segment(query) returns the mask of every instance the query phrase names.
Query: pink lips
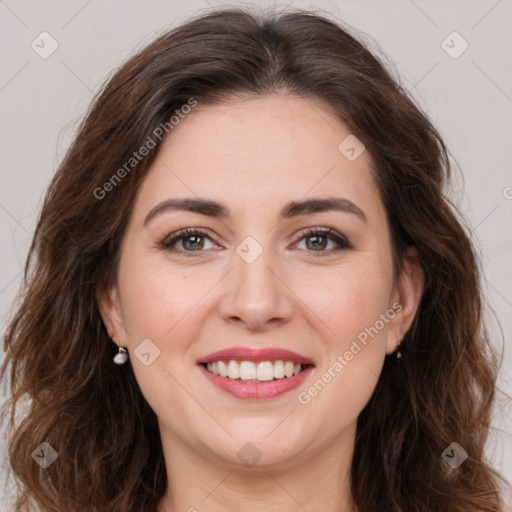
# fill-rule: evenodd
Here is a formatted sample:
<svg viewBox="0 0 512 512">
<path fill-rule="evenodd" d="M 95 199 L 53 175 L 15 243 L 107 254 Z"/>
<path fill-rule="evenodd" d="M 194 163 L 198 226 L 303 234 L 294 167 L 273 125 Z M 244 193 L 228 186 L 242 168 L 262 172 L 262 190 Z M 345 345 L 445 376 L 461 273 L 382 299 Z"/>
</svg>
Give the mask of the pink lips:
<svg viewBox="0 0 512 512">
<path fill-rule="evenodd" d="M 282 349 L 273 348 L 259 349 L 250 349 L 242 347 L 233 347 L 212 353 L 198 360 L 198 364 L 200 364 L 222 360 L 227 361 L 232 360 L 243 361 L 241 360 L 257 362 L 281 360 L 294 362 L 295 364 L 314 365 L 314 362 L 310 359 L 297 353 Z"/>
<path fill-rule="evenodd" d="M 276 348 L 260 349 L 249 349 L 241 347 L 235 347 L 212 353 L 198 361 L 201 371 L 210 382 L 220 389 L 239 399 L 262 400 L 276 398 L 300 385 L 313 369 L 314 364 L 311 359 L 290 351 Z M 310 365 L 300 373 L 291 377 L 266 382 L 256 383 L 232 379 L 214 374 L 206 369 L 205 363 L 218 361 L 220 360 L 227 361 L 231 360 L 256 362 L 281 360 L 294 362 L 295 364 Z"/>
<path fill-rule="evenodd" d="M 223 377 L 209 372 L 204 366 L 200 366 L 201 371 L 203 372 L 207 379 L 220 389 L 239 399 L 263 400 L 275 398 L 300 385 L 313 369 L 313 367 L 308 367 L 300 373 L 289 378 L 284 378 L 272 381 L 257 383 L 246 382 Z"/>
</svg>

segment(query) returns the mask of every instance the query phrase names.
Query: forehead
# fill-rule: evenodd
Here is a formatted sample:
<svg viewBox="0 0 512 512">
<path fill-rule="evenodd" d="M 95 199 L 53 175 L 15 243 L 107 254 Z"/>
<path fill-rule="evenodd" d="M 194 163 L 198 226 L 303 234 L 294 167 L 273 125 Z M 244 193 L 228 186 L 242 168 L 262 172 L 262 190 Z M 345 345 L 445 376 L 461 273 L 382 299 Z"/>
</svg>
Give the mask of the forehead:
<svg viewBox="0 0 512 512">
<path fill-rule="evenodd" d="M 236 99 L 217 104 L 198 106 L 175 126 L 163 144 L 153 165 L 139 191 L 136 208 L 141 215 L 157 203 L 170 197 L 189 197 L 193 195 L 225 202 L 240 215 L 251 215 L 278 210 L 286 202 L 311 196 L 342 196 L 356 203 L 368 213 L 369 218 L 384 214 L 376 186 L 370 174 L 371 157 L 366 150 L 351 162 L 340 149 L 340 144 L 352 135 L 350 131 L 325 105 L 309 99 L 276 95 L 241 100 Z"/>
</svg>

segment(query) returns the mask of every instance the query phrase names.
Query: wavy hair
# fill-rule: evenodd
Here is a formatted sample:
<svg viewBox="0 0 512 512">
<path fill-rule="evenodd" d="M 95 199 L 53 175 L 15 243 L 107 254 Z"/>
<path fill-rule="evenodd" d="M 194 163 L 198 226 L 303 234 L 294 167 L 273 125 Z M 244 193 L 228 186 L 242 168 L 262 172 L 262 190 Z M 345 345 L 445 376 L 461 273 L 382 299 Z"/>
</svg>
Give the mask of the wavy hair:
<svg viewBox="0 0 512 512">
<path fill-rule="evenodd" d="M 193 98 L 199 105 L 214 104 L 242 95 L 288 94 L 321 102 L 364 143 L 372 158 L 372 174 L 387 212 L 396 273 L 408 246 L 415 246 L 425 275 L 424 292 L 412 326 L 402 342 L 402 358 L 387 357 L 374 393 L 359 417 L 351 473 L 351 492 L 360 511 L 421 512 L 489 512 L 502 510 L 500 475 L 485 461 L 484 448 L 489 430 L 498 364 L 482 315 L 483 301 L 477 256 L 460 213 L 446 195 L 451 172 L 447 150 L 438 132 L 396 79 L 350 29 L 318 12 L 298 10 L 257 12 L 245 9 L 226 9 L 199 15 L 164 33 L 121 66 L 107 81 L 93 102 L 46 193 L 26 263 L 21 292 L 4 337 L 5 361 L 0 374 L 9 376 L 9 397 L 4 407 L 9 420 L 9 465 L 17 483 L 16 512 L 37 506 L 42 511 L 154 512 L 167 487 L 167 477 L 155 413 L 142 396 L 130 364 L 113 368 L 115 349 L 98 312 L 97 295 L 115 283 L 121 241 L 140 185 L 156 157 L 160 144 L 110 188 L 107 198 L 98 192 L 153 134 Z M 43 471 L 29 456 L 42 442 L 48 442 L 58 453 L 58 460 Z M 448 466 L 440 455 L 455 440 L 470 454 L 456 470 Z"/>
</svg>

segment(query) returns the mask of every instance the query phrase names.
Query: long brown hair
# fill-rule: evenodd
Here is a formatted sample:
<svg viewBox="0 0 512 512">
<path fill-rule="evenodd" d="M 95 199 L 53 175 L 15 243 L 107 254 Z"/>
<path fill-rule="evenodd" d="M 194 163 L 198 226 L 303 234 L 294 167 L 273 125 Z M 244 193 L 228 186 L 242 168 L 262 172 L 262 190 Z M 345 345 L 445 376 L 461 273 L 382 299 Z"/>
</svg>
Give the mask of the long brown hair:
<svg viewBox="0 0 512 512">
<path fill-rule="evenodd" d="M 321 101 L 365 144 L 373 159 L 372 171 L 388 215 L 395 264 L 398 271 L 406 248 L 415 245 L 425 274 L 424 294 L 412 326 L 402 342 L 402 360 L 388 356 L 373 395 L 359 417 L 351 475 L 352 494 L 360 511 L 443 511 L 477 512 L 501 510 L 499 474 L 485 462 L 484 451 L 494 399 L 497 361 L 484 326 L 478 260 L 460 215 L 445 195 L 451 167 L 445 145 L 431 122 L 374 55 L 344 26 L 312 11 L 258 12 L 230 8 L 201 15 L 159 37 L 121 67 L 106 83 L 81 125 L 46 194 L 26 264 L 23 288 L 5 336 L 6 359 L 0 375 L 9 374 L 10 465 L 19 487 L 15 511 L 36 505 L 43 511 L 153 512 L 168 485 L 156 417 L 142 395 L 130 365 L 115 368 L 111 360 L 116 351 L 99 316 L 96 297 L 115 282 L 120 243 L 139 187 L 154 160 L 160 144 L 127 170 L 126 164 L 161 125 L 172 134 L 169 118 L 193 99 L 199 105 L 217 103 L 238 94 L 289 94 Z M 44 441 L 58 452 L 58 460 L 43 471 L 29 456 Z M 454 470 L 440 456 L 454 440 L 466 450 L 468 458 Z"/>
</svg>

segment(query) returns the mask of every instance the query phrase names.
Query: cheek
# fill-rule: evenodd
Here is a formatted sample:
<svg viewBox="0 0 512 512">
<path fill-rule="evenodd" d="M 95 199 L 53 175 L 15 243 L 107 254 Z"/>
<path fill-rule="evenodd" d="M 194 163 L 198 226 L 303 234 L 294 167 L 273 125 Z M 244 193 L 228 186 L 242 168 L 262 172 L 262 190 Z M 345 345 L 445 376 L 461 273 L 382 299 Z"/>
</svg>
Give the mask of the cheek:
<svg viewBox="0 0 512 512">
<path fill-rule="evenodd" d="M 126 258 L 120 267 L 119 278 L 123 300 L 123 313 L 131 362 L 136 379 L 145 398 L 156 413 L 164 415 L 169 409 L 180 410 L 185 407 L 190 397 L 181 392 L 176 380 L 182 381 L 189 368 L 183 362 L 187 360 L 187 350 L 199 336 L 201 327 L 204 323 L 200 318 L 204 313 L 202 298 L 214 284 L 213 277 L 189 270 L 173 268 L 166 262 L 156 263 L 142 254 L 136 255 Z M 156 345 L 158 354 L 147 366 L 138 357 L 136 352 L 142 341 L 148 339 Z M 150 346 L 150 351 L 155 350 Z"/>
<path fill-rule="evenodd" d="M 180 329 L 180 320 L 187 316 L 193 316 L 202 298 L 214 283 L 211 276 L 201 274 L 184 268 L 174 268 L 164 262 L 155 263 L 142 255 L 125 261 L 123 272 L 120 271 L 120 281 L 123 285 L 121 292 L 123 299 L 123 311 L 127 329 L 132 340 L 142 337 L 153 337 L 163 343 L 171 334 Z M 174 334 L 173 338 L 177 343 L 182 339 Z"/>
<path fill-rule="evenodd" d="M 361 333 L 366 328 L 372 326 L 387 309 L 390 283 L 388 276 L 382 273 L 380 266 L 369 258 L 362 258 L 359 262 L 333 267 L 323 272 L 315 271 L 305 272 L 296 277 L 295 282 L 292 287 L 303 302 L 314 314 L 317 318 L 316 323 L 323 321 L 331 349 L 342 349 Z"/>
<path fill-rule="evenodd" d="M 299 296 L 308 298 L 304 302 L 317 316 L 316 324 L 319 330 L 322 323 L 329 328 L 322 331 L 326 333 L 322 341 L 324 350 L 320 364 L 316 383 L 311 388 L 303 390 L 305 394 L 303 404 L 310 399 L 316 402 L 315 407 L 334 407 L 346 414 L 346 419 L 354 419 L 369 399 L 377 382 L 386 353 L 387 328 L 393 315 L 388 314 L 389 276 L 382 273 L 380 265 L 368 260 L 361 264 L 337 268 L 337 272 L 329 272 L 329 276 L 314 279 L 312 275 L 305 279 L 301 279 L 301 290 Z"/>
</svg>

